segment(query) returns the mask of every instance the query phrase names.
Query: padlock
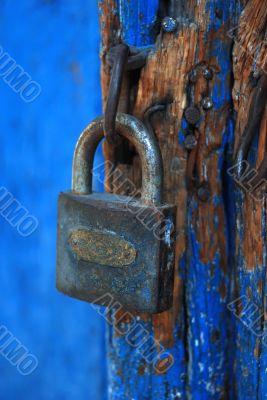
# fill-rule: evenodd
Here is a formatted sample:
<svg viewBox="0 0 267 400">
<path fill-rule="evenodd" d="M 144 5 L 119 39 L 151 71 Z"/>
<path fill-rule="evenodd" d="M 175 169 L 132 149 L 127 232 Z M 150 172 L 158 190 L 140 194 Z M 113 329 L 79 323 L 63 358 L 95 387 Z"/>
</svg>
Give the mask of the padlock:
<svg viewBox="0 0 267 400">
<path fill-rule="evenodd" d="M 93 161 L 96 148 L 103 137 L 103 117 L 95 119 L 82 133 L 76 146 L 73 162 L 72 191 L 60 193 L 58 208 L 57 269 L 57 286 L 58 290 L 72 297 L 96 304 L 106 305 L 107 295 L 128 311 L 158 313 L 166 310 L 172 306 L 175 255 L 175 231 L 176 207 L 162 203 L 163 172 L 162 159 L 157 141 L 152 132 L 148 131 L 141 121 L 127 114 L 118 114 L 116 118 L 116 133 L 130 141 L 135 147 L 140 157 L 142 169 L 142 186 L 141 197 L 133 197 L 138 191 L 127 196 L 104 192 L 100 193 L 92 192 Z"/>
</svg>

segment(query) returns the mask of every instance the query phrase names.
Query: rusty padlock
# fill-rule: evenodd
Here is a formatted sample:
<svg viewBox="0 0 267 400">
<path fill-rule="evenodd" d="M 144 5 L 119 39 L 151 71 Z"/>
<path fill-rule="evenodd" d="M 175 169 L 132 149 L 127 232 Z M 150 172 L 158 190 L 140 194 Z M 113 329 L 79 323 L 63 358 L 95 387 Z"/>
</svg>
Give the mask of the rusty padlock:
<svg viewBox="0 0 267 400">
<path fill-rule="evenodd" d="M 92 169 L 96 147 L 103 137 L 103 117 L 95 119 L 84 131 L 80 137 L 76 147 L 73 164 L 72 191 L 59 194 L 58 218 L 57 261 L 57 288 L 63 293 L 76 298 L 105 306 L 106 296 L 110 296 L 127 310 L 132 311 L 155 313 L 164 311 L 171 307 L 173 296 L 174 262 L 174 239 L 176 212 L 176 207 L 162 204 L 163 171 L 161 153 L 155 137 L 145 127 L 140 121 L 130 115 L 118 114 L 116 120 L 116 132 L 130 141 L 139 153 L 142 165 L 142 186 L 141 199 L 109 193 L 100 193 L 92 192 Z"/>
</svg>

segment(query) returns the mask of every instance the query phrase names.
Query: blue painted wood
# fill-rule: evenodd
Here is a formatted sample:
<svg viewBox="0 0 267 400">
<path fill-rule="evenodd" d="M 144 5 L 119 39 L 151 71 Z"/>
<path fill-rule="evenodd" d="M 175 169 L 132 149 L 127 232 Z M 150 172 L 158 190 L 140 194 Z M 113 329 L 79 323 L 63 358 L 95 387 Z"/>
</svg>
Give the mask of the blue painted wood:
<svg viewBox="0 0 267 400">
<path fill-rule="evenodd" d="M 227 305 L 230 300 L 229 291 L 231 285 L 232 261 L 235 252 L 234 243 L 235 206 L 233 196 L 233 185 L 226 173 L 227 161 L 225 157 L 228 147 L 233 144 L 234 123 L 229 118 L 229 122 L 221 132 L 222 142 L 221 147 L 217 149 L 218 162 L 216 178 L 227 186 L 220 196 L 214 198 L 215 211 L 213 218 L 214 226 L 218 225 L 219 214 L 224 213 L 225 226 L 216 229 L 224 229 L 226 240 L 225 251 L 228 257 L 227 272 L 222 269 L 222 254 L 218 253 L 207 264 L 201 261 L 201 245 L 198 241 L 196 233 L 198 221 L 192 216 L 198 205 L 195 200 L 189 200 L 188 221 L 188 250 L 180 264 L 186 289 L 186 317 L 183 309 L 174 328 L 175 345 L 170 349 L 175 359 L 174 366 L 164 375 L 156 375 L 151 368 L 143 369 L 142 356 L 126 343 L 125 338 L 117 335 L 112 327 L 108 327 L 109 380 L 110 398 L 118 400 L 126 398 L 141 399 L 167 399 L 171 398 L 180 399 L 191 398 L 195 400 L 217 399 L 225 393 L 224 398 L 235 399 L 234 388 L 236 379 L 242 386 L 242 377 L 237 363 L 235 377 L 233 368 L 236 348 L 235 338 L 228 337 L 234 333 L 236 320 L 233 321 Z M 213 32 L 226 31 L 236 25 L 242 9 L 240 3 L 233 0 L 224 1 L 217 0 L 206 2 L 206 16 L 210 15 L 209 23 L 205 34 L 207 59 L 212 58 L 218 61 L 219 69 L 211 95 L 214 102 L 214 109 L 220 114 L 224 106 L 231 102 L 231 44 L 222 33 L 212 41 Z M 119 16 L 124 40 L 132 45 L 147 45 L 153 43 L 153 38 L 149 35 L 150 29 L 139 17 L 139 7 L 143 7 L 143 2 L 119 1 Z M 137 320 L 149 333 L 153 335 L 152 321 Z M 156 10 L 156 3 L 152 0 L 144 6 Z M 219 287 L 225 287 L 225 295 L 219 292 Z M 222 13 L 222 18 L 217 18 L 218 8 Z M 243 351 L 243 357 L 248 358 L 249 354 Z M 184 322 L 185 317 L 187 321 L 186 328 Z M 186 357 L 190 358 L 186 365 Z M 244 339 L 248 335 L 244 333 Z"/>
<path fill-rule="evenodd" d="M 113 326 L 108 326 L 107 336 L 108 358 L 109 382 L 109 392 L 110 398 L 114 400 L 131 399 L 140 399 L 145 400 L 151 399 L 184 398 L 186 377 L 185 362 L 186 356 L 184 346 L 184 327 L 183 314 L 181 313 L 174 328 L 174 337 L 177 338 L 172 348 L 166 349 L 173 357 L 174 361 L 174 365 L 166 374 L 156 375 L 152 365 L 145 367 L 144 359 L 141 354 L 134 350 L 132 346 L 127 343 L 124 336 L 118 337 Z M 119 0 L 117 3 L 118 7 L 117 11 L 119 15 L 122 31 L 122 37 L 127 44 L 135 46 L 145 46 L 153 44 L 155 39 L 155 25 L 159 4 L 159 0 L 151 0 L 147 2 L 127 0 Z M 143 327 L 153 338 L 154 332 L 151 318 L 147 323 L 139 318 L 135 321 Z"/>
<path fill-rule="evenodd" d="M 88 122 L 101 112 L 101 101 L 98 50 L 100 40 L 96 2 L 78 0 L 70 2 L 25 0 L 21 2 L 2 1 L 0 5 L 1 25 L 1 46 L 42 86 L 42 93 L 34 103 L 27 104 L 0 79 L 0 107 L 1 111 L 0 130 L 1 149 L 0 168 L 1 172 L 0 187 L 5 186 L 39 221 L 39 228 L 30 238 L 23 238 L 0 216 L 1 237 L 0 246 L 0 298 L 1 304 L 0 325 L 4 324 L 39 359 L 39 368 L 30 376 L 24 377 L 0 355 L 0 371 L 1 377 L 0 398 L 12 400 L 23 398 L 30 400 L 40 399 L 91 399 L 102 400 L 106 398 L 106 386 L 104 328 L 104 322 L 89 305 L 60 295 L 55 288 L 55 249 L 57 192 L 70 188 L 71 178 L 71 164 L 74 146 L 80 132 Z"/>
<path fill-rule="evenodd" d="M 140 1 L 130 0 L 117 0 L 120 23 L 122 28 L 122 37 L 125 42 L 129 45 L 136 46 L 144 46 L 149 45 L 154 43 L 155 36 L 156 34 L 155 27 L 157 20 L 157 15 L 159 7 L 159 0 Z"/>
<path fill-rule="evenodd" d="M 260 399 L 267 399 L 267 373 L 266 366 L 267 362 L 266 339 L 266 325 L 264 316 L 266 305 L 266 251 L 267 247 L 266 234 L 266 201 L 256 202 L 251 199 L 249 204 L 248 200 L 249 196 L 244 193 L 237 185 L 235 185 L 234 198 L 236 204 L 235 227 L 236 236 L 235 241 L 236 246 L 235 251 L 232 292 L 231 297 L 232 325 L 234 338 L 232 348 L 234 354 L 233 375 L 235 383 L 235 399 L 241 400 Z M 256 226 L 256 233 L 253 228 L 251 235 L 252 246 L 257 246 L 256 240 L 261 239 L 256 236 L 262 237 L 263 243 L 261 250 L 262 254 L 257 254 L 253 264 L 249 266 L 247 262 L 248 256 L 248 250 L 245 245 L 246 241 L 243 239 L 251 227 L 248 215 L 253 212 L 255 215 L 260 211 L 261 215 Z M 259 132 L 255 132 L 256 137 L 250 151 L 249 161 L 251 165 L 255 165 L 255 159 L 258 152 L 258 138 Z"/>
<path fill-rule="evenodd" d="M 210 237 L 209 246 L 213 246 L 213 242 L 218 240 L 216 231 L 223 228 L 226 240 L 226 244 L 218 243 L 218 248 L 214 258 L 205 263 L 201 259 L 201 250 L 202 246 L 197 239 L 198 225 L 203 225 L 201 214 L 196 218 L 191 216 L 202 205 L 193 198 L 189 203 L 188 225 L 188 263 L 186 267 L 186 276 L 185 280 L 188 328 L 188 349 L 189 353 L 188 388 L 190 395 L 194 400 L 211 399 L 218 399 L 224 391 L 227 399 L 231 394 L 232 389 L 230 385 L 232 373 L 230 363 L 234 360 L 229 359 L 229 334 L 230 326 L 229 311 L 227 307 L 229 300 L 229 292 L 231 281 L 231 246 L 233 238 L 231 226 L 227 222 L 233 223 L 232 215 L 235 211 L 235 205 L 222 190 L 220 195 L 214 197 L 213 202 L 215 206 L 212 217 L 213 223 L 207 229 L 213 229 Z M 206 34 L 206 60 L 212 59 L 219 63 L 219 71 L 216 75 L 216 81 L 210 94 L 214 104 L 214 112 L 218 111 L 217 118 L 225 105 L 231 103 L 232 89 L 231 80 L 232 60 L 230 56 L 232 44 L 223 33 L 217 37 L 215 32 L 221 30 L 227 32 L 233 26 L 241 11 L 236 1 L 229 0 L 225 1 L 219 0 L 215 1 L 207 1 L 205 13 L 210 16 Z M 226 172 L 226 165 L 225 154 L 226 150 L 233 139 L 233 125 L 231 121 L 220 133 L 222 137 L 221 147 L 217 149 L 218 163 L 216 180 L 226 184 L 221 180 Z M 222 18 L 218 19 L 215 14 L 217 9 L 221 10 Z M 224 267 L 224 256 L 227 252 L 228 264 Z M 225 224 L 220 219 L 223 213 Z M 226 293 L 220 294 L 220 288 Z M 212 136 L 206 131 L 207 137 Z M 209 177 L 212 171 L 207 171 Z"/>
</svg>

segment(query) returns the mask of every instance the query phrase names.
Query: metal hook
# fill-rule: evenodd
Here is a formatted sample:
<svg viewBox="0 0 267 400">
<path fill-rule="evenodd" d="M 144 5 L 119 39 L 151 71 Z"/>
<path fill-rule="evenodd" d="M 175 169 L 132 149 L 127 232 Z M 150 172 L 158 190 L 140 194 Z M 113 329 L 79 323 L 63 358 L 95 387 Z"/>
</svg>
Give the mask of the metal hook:
<svg viewBox="0 0 267 400">
<path fill-rule="evenodd" d="M 146 127 L 149 131 L 150 133 L 154 135 L 154 131 L 152 127 L 151 120 L 152 115 L 157 112 L 165 110 L 167 106 L 167 105 L 166 101 L 165 103 L 161 102 L 163 103 L 158 103 L 154 104 L 145 110 L 144 114 L 143 115 L 143 120 Z"/>
<path fill-rule="evenodd" d="M 153 50 L 153 46 L 149 46 L 145 48 L 139 48 L 131 46 L 129 48 L 129 55 L 127 60 L 126 67 L 125 66 L 126 71 L 130 71 L 142 68 L 146 63 L 147 58 L 149 53 Z M 112 67 L 117 61 L 117 46 L 115 46 L 110 49 L 107 54 L 106 60 L 108 64 Z"/>
<path fill-rule="evenodd" d="M 121 142 L 119 136 L 115 134 L 115 123 L 121 91 L 123 75 L 124 71 L 130 71 L 142 68 L 145 65 L 148 54 L 151 51 L 152 47 L 148 47 L 144 49 L 139 49 L 134 47 L 130 47 L 124 44 L 120 44 L 113 47 L 108 51 L 106 61 L 112 68 L 112 73 L 109 88 L 106 106 L 105 115 L 104 130 L 105 136 L 108 142 L 113 145 L 117 145 Z"/>
<path fill-rule="evenodd" d="M 121 90 L 123 75 L 124 70 L 126 65 L 129 53 L 129 47 L 124 44 L 119 44 L 114 48 L 114 52 L 115 62 L 113 63 L 111 79 L 110 81 L 106 106 L 104 122 L 104 132 L 106 139 L 110 144 L 115 145 L 119 142 L 119 137 L 115 134 L 115 130 L 116 118 L 118 107 Z"/>
</svg>

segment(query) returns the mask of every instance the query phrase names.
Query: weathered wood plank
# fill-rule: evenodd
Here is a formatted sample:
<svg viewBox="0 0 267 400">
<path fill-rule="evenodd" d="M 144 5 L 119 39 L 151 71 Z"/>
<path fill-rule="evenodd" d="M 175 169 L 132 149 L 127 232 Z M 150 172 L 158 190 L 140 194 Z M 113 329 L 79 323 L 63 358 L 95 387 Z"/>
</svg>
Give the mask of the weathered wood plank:
<svg viewBox="0 0 267 400">
<path fill-rule="evenodd" d="M 177 264 L 174 305 L 172 310 L 152 317 L 147 315 L 137 316 L 138 320 L 174 357 L 174 366 L 166 373 L 159 376 L 125 340 L 124 335 L 118 336 L 113 327 L 109 328 L 108 340 L 109 348 L 110 397 L 115 399 L 130 398 L 138 399 L 165 398 L 181 398 L 206 399 L 233 398 L 233 383 L 230 366 L 234 359 L 228 351 L 228 340 L 231 313 L 227 310 L 231 280 L 231 258 L 233 254 L 232 222 L 235 211 L 230 191 L 226 186 L 231 187 L 227 175 L 225 178 L 227 150 L 233 139 L 233 126 L 231 105 L 232 77 L 232 67 L 231 48 L 233 39 L 228 31 L 236 27 L 243 3 L 232 0 L 211 2 L 190 0 L 180 7 L 178 16 L 173 1 L 169 10 L 173 16 L 179 17 L 179 27 L 177 33 L 158 33 L 154 51 L 150 56 L 138 79 L 131 88 L 132 98 L 129 111 L 143 120 L 145 110 L 153 104 L 166 102 L 166 110 L 154 115 L 152 119 L 152 124 L 163 154 L 165 175 L 164 188 L 165 199 L 178 205 L 177 249 Z M 184 139 L 188 126 L 183 116 L 188 100 L 186 94 L 189 72 L 200 63 L 206 63 L 213 71 L 215 77 L 208 83 L 201 75 L 195 85 L 194 102 L 199 105 L 207 93 L 213 102 L 213 108 L 207 112 L 201 109 L 202 119 L 197 132 L 198 142 L 196 150 L 189 155 L 184 147 Z M 146 45 L 151 43 L 153 38 L 147 32 L 153 32 L 150 26 L 146 26 L 146 35 L 138 36 L 145 29 L 137 15 L 139 2 L 119 2 L 120 8 L 113 4 L 112 12 L 108 14 L 103 11 L 102 20 L 110 21 L 110 14 L 119 16 L 112 29 L 116 29 L 118 21 L 122 24 L 123 38 L 128 39 L 132 45 Z M 138 157 L 131 155 L 127 163 L 118 165 L 135 183 L 140 183 Z M 103 56 L 103 92 L 105 101 L 109 77 L 109 73 Z M 200 187 L 209 187 L 210 198 L 204 201 L 198 193 Z M 192 164 L 194 173 L 190 191 L 187 183 L 188 167 Z M 137 36 L 132 31 L 132 26 L 128 19 L 137 21 L 135 32 L 139 32 Z M 107 159 L 113 158 L 110 149 L 104 149 Z M 131 325 L 129 321 L 124 320 L 124 328 Z M 155 20 L 148 19 L 153 24 Z"/>
<path fill-rule="evenodd" d="M 267 387 L 266 366 L 267 354 L 263 336 L 265 332 L 264 321 L 266 266 L 266 201 L 264 196 L 261 202 L 253 199 L 253 192 L 248 194 L 236 184 L 235 192 L 236 214 L 235 255 L 232 296 L 232 301 L 241 297 L 239 301 L 234 302 L 238 306 L 234 309 L 235 317 L 233 351 L 235 355 L 234 362 L 235 399 L 266 399 Z M 241 137 L 251 116 L 249 110 L 256 91 L 257 80 L 256 75 L 260 76 L 266 73 L 266 34 L 267 12 L 265 1 L 251 0 L 247 5 L 240 19 L 238 27 L 235 31 L 235 45 L 233 54 L 234 68 L 234 78 L 233 97 L 235 110 L 237 114 L 235 133 L 235 155 L 237 152 Z M 266 136 L 266 115 L 264 116 L 260 130 L 253 132 L 254 138 L 249 155 L 250 169 L 257 168 L 264 157 Z"/>
</svg>

